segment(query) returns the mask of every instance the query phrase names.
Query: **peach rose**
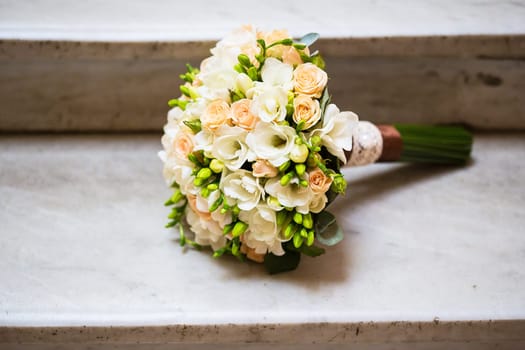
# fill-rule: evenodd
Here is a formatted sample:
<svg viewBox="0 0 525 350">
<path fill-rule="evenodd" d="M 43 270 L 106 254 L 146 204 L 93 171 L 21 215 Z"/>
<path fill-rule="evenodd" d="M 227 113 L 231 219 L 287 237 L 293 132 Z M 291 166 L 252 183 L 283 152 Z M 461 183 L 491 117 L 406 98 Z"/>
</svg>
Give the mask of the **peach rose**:
<svg viewBox="0 0 525 350">
<path fill-rule="evenodd" d="M 299 124 L 301 121 L 304 122 L 304 129 L 308 129 L 316 124 L 320 119 L 321 115 L 319 101 L 308 96 L 300 94 L 293 99 L 294 110 L 293 119 L 296 124 Z"/>
<path fill-rule="evenodd" d="M 324 172 L 320 168 L 316 168 L 309 172 L 309 184 L 310 188 L 314 194 L 323 194 L 327 192 L 331 185 L 332 179 L 324 174 Z"/>
<path fill-rule="evenodd" d="M 229 104 L 222 100 L 215 100 L 208 105 L 205 110 L 201 116 L 201 126 L 213 132 L 217 130 L 220 126 L 225 125 L 231 125 L 231 110 Z"/>
<path fill-rule="evenodd" d="M 267 55 L 271 57 L 281 58 L 283 62 L 288 64 L 295 65 L 302 64 L 303 62 L 299 53 L 294 47 L 281 45 L 277 45 L 272 47 L 267 50 Z M 267 33 L 258 33 L 258 39 L 264 39 L 267 45 L 271 45 L 273 43 L 287 38 L 291 38 L 290 34 L 285 30 L 274 30 Z M 309 50 L 307 46 L 306 48 L 302 50 L 306 55 L 309 55 Z"/>
<path fill-rule="evenodd" d="M 293 73 L 293 77 L 294 89 L 296 93 L 304 94 L 311 97 L 319 98 L 327 84 L 328 77 L 326 72 L 315 65 L 311 63 L 305 63 L 298 66 Z"/>
<path fill-rule="evenodd" d="M 193 141 L 191 136 L 184 132 L 179 132 L 177 136 L 173 141 L 173 148 L 174 152 L 179 159 L 187 159 L 189 154 L 193 151 L 194 145 Z"/>
<path fill-rule="evenodd" d="M 238 126 L 244 129 L 249 131 L 253 129 L 258 120 L 258 118 L 250 112 L 251 100 L 247 99 L 242 99 L 235 102 L 231 105 L 231 115 L 234 126 Z"/>
<path fill-rule="evenodd" d="M 252 166 L 253 170 L 253 175 L 256 177 L 273 177 L 277 176 L 278 172 L 278 169 L 272 165 L 266 160 L 260 159 L 259 159 L 254 162 Z"/>
<path fill-rule="evenodd" d="M 283 48 L 281 56 L 284 63 L 290 64 L 295 66 L 303 63 L 303 61 L 298 51 L 293 47 L 285 47 Z M 306 48 L 302 50 L 305 54 L 309 56 L 309 50 L 307 46 Z"/>
<path fill-rule="evenodd" d="M 188 203 L 193 211 L 201 218 L 205 220 L 211 220 L 211 214 L 210 212 L 206 212 L 200 211 L 197 207 L 197 200 L 196 196 L 191 194 L 187 194 L 186 198 L 187 196 Z"/>
</svg>

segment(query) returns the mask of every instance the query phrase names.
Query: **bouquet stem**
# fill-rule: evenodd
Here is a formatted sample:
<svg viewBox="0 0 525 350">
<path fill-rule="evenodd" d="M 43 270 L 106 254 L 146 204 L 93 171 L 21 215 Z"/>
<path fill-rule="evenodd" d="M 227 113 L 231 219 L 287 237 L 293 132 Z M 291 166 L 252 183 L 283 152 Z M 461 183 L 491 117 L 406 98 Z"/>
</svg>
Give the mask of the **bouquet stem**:
<svg viewBox="0 0 525 350">
<path fill-rule="evenodd" d="M 470 157 L 472 146 L 472 134 L 464 128 L 459 126 L 434 126 L 407 124 L 377 125 L 364 121 L 360 121 L 356 132 L 353 137 L 353 150 L 347 153 L 347 158 L 350 166 L 364 165 L 376 162 L 394 162 L 392 161 L 423 163 L 450 164 L 465 164 Z"/>
</svg>

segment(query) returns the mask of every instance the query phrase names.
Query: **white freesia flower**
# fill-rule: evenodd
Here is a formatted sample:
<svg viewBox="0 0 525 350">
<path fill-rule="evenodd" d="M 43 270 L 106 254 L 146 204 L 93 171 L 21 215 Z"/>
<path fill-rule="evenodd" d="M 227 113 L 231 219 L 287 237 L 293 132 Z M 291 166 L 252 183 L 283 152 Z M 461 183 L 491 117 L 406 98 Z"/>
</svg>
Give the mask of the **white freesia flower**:
<svg viewBox="0 0 525 350">
<path fill-rule="evenodd" d="M 278 167 L 284 163 L 289 159 L 289 154 L 294 146 L 294 143 L 296 132 L 292 127 L 287 126 L 283 126 L 267 123 L 259 122 L 254 130 L 246 136 L 246 142 L 250 148 L 258 158 L 268 160 L 273 166 Z"/>
<path fill-rule="evenodd" d="M 285 186 L 281 186 L 279 178 L 271 178 L 265 185 L 265 191 L 270 195 L 277 198 L 281 205 L 290 208 L 296 208 L 300 212 L 304 214 L 308 213 L 307 207 L 312 195 L 311 190 L 307 187 L 300 186 L 298 179 L 293 179 Z"/>
<path fill-rule="evenodd" d="M 223 172 L 220 183 L 220 188 L 224 194 L 229 205 L 237 204 L 240 209 L 243 210 L 248 211 L 254 208 L 258 203 L 261 198 L 264 198 L 264 191 L 257 178 L 256 178 L 247 170 L 240 169 L 227 175 Z"/>
<path fill-rule="evenodd" d="M 201 96 L 206 96 L 206 99 L 211 100 L 218 98 L 225 100 L 229 97 L 229 90 L 234 89 L 238 73 L 234 70 L 232 62 L 222 59 L 221 57 L 211 56 L 204 60 L 201 64 L 201 70 L 197 77 L 204 85 L 196 89 Z"/>
<path fill-rule="evenodd" d="M 261 75 L 263 83 L 269 84 L 275 86 L 279 86 L 288 91 L 292 90 L 293 85 L 292 81 L 293 73 L 293 66 L 289 64 L 284 63 L 279 60 L 275 58 L 270 57 L 266 59 L 264 64 L 261 70 Z"/>
<path fill-rule="evenodd" d="M 214 221 L 218 223 L 219 227 L 224 228 L 224 226 L 231 223 L 232 221 L 232 216 L 230 211 L 229 211 L 225 213 L 221 213 L 221 209 L 223 208 L 223 204 L 217 208 L 218 209 L 211 212 L 211 217 Z M 208 198 L 208 208 L 212 206 L 219 198 L 221 195 L 221 191 L 217 190 L 211 193 Z"/>
<path fill-rule="evenodd" d="M 254 83 L 249 77 L 249 76 L 244 73 L 240 73 L 236 78 L 235 87 L 241 92 L 246 95 L 247 91 L 251 89 L 254 85 Z"/>
<path fill-rule="evenodd" d="M 274 121 L 279 122 L 284 120 L 287 113 L 286 106 L 288 102 L 288 91 L 282 87 L 264 83 L 256 82 L 254 87 L 247 92 L 247 97 L 253 99 L 250 110 L 254 115 L 259 117 L 263 122 L 270 122 Z"/>
<path fill-rule="evenodd" d="M 211 245 L 213 250 L 217 250 L 221 248 L 225 245 L 226 241 L 226 237 L 223 235 L 223 231 L 218 224 L 218 223 L 212 220 L 205 220 L 200 217 L 192 210 L 188 209 L 186 212 L 186 220 L 190 226 L 191 230 L 195 235 L 195 242 L 202 245 Z"/>
<path fill-rule="evenodd" d="M 195 142 L 195 145 L 194 150 L 203 150 L 206 156 L 208 157 L 212 157 L 212 153 L 211 152 L 213 148 L 213 144 L 214 142 L 215 136 L 211 131 L 204 129 L 201 130 L 201 131 L 196 134 L 194 138 Z"/>
<path fill-rule="evenodd" d="M 248 160 L 254 160 L 254 154 L 250 150 L 246 144 L 246 138 L 247 132 L 243 129 L 239 127 L 232 127 L 224 126 L 218 129 L 218 134 L 223 135 L 215 138 L 211 152 L 214 158 L 216 158 L 223 162 L 224 164 L 229 170 L 234 171 L 241 168 L 242 165 Z"/>
<path fill-rule="evenodd" d="M 252 61 L 255 61 L 255 56 L 260 52 L 260 48 L 257 43 L 257 32 L 255 28 L 249 25 L 246 25 L 232 32 L 217 43 L 215 48 L 211 49 L 212 54 L 221 58 L 221 59 L 228 60 L 234 64 L 237 60 L 238 55 L 242 53 L 246 54 Z"/>
<path fill-rule="evenodd" d="M 276 255 L 282 255 L 285 253 L 282 247 L 281 241 L 278 234 L 279 230 L 276 220 L 276 212 L 271 208 L 264 204 L 262 204 L 249 211 L 241 211 L 239 218 L 243 221 L 248 223 L 250 229 L 243 235 L 243 242 L 248 245 L 248 247 L 255 249 L 255 252 L 259 254 L 264 254 L 270 252 Z"/>
<path fill-rule="evenodd" d="M 173 121 L 178 122 L 183 117 L 184 113 L 184 111 L 182 111 L 182 109 L 177 106 L 169 110 L 167 116 L 168 124 Z"/>
<path fill-rule="evenodd" d="M 346 163 L 346 158 L 343 150 L 351 151 L 352 147 L 352 137 L 354 130 L 358 124 L 358 118 L 356 114 L 352 112 L 340 112 L 339 108 L 334 103 L 327 106 L 324 116 L 322 128 L 314 130 L 311 134 L 311 136 L 318 135 L 321 137 L 322 143 L 327 149 L 332 154 L 339 158 L 344 163 Z"/>
<path fill-rule="evenodd" d="M 159 156 L 164 163 L 163 171 L 163 175 L 165 179 L 168 186 L 170 186 L 175 182 L 179 185 L 180 189 L 183 194 L 190 193 L 194 190 L 193 182 L 194 176 L 192 176 L 193 168 L 189 166 L 184 164 L 180 164 L 176 158 L 172 157 L 167 157 L 167 153 L 164 151 L 159 152 Z"/>
</svg>

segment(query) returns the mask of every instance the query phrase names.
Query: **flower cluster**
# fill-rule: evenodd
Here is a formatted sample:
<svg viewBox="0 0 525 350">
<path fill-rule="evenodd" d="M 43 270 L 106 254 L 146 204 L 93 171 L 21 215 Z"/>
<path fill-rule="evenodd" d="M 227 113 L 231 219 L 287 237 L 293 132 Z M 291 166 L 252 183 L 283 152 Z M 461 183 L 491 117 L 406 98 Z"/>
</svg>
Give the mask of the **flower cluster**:
<svg viewBox="0 0 525 350">
<path fill-rule="evenodd" d="M 163 150 L 159 154 L 164 164 L 164 177 L 175 192 L 165 205 L 173 206 L 168 226 L 180 225 L 181 245 L 212 246 L 215 258 L 226 253 L 260 262 L 298 253 L 317 255 L 323 251 L 313 245 L 328 225 L 318 225 L 330 200 L 345 191 L 346 183 L 339 170 L 340 163 L 346 163 L 345 152 L 352 149 L 352 134 L 357 124 L 357 116 L 351 112 L 341 112 L 334 104 L 330 104 L 327 87 L 328 77 L 324 69 L 324 63 L 318 52 L 310 54 L 309 45 L 318 38 L 316 34 L 310 34 L 295 42 L 286 31 L 260 32 L 248 25 L 235 31 L 219 42 L 211 51 L 212 55 L 201 62 L 200 70 L 189 65 L 187 72 L 180 77 L 186 82 L 180 87 L 181 97 L 168 101 L 171 108 L 162 139 Z M 185 220 L 193 234 L 185 234 L 182 224 Z"/>
</svg>

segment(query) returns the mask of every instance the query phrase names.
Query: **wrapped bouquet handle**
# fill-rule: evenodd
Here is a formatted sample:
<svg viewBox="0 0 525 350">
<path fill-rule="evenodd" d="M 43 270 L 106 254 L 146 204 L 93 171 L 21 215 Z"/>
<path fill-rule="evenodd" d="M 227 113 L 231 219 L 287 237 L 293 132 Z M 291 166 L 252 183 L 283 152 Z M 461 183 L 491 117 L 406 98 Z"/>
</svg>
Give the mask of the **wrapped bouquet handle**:
<svg viewBox="0 0 525 350">
<path fill-rule="evenodd" d="M 472 145 L 472 135 L 461 126 L 434 126 L 409 124 L 375 125 L 366 121 L 360 121 L 353 136 L 353 150 L 345 152 L 350 166 L 358 166 L 371 164 L 377 162 L 393 162 L 398 161 L 411 162 L 461 165 L 467 162 L 470 156 Z"/>
<path fill-rule="evenodd" d="M 468 160 L 472 142 L 471 134 L 459 127 L 423 126 L 398 124 L 377 126 L 365 121 L 359 121 L 355 113 L 341 110 L 331 101 L 324 61 L 318 51 L 310 52 L 310 46 L 320 37 L 313 32 L 296 41 L 285 31 L 261 32 L 250 26 L 244 26 L 218 42 L 197 69 L 187 64 L 187 72 L 181 76 L 184 82 L 180 87 L 181 96 L 169 101 L 170 109 L 162 138 L 163 150 L 158 153 L 164 164 L 163 173 L 167 184 L 174 191 L 164 205 L 171 207 L 167 227 L 178 227 L 181 246 L 209 247 L 216 258 L 226 255 L 262 263 L 271 274 L 296 269 L 302 255 L 315 257 L 324 253 L 326 247 L 336 244 L 343 238 L 343 233 L 334 216 L 327 211 L 328 205 L 339 195 L 344 195 L 347 184 L 340 170 L 343 165 L 364 165 L 380 161 L 403 161 L 460 164 Z"/>
</svg>

